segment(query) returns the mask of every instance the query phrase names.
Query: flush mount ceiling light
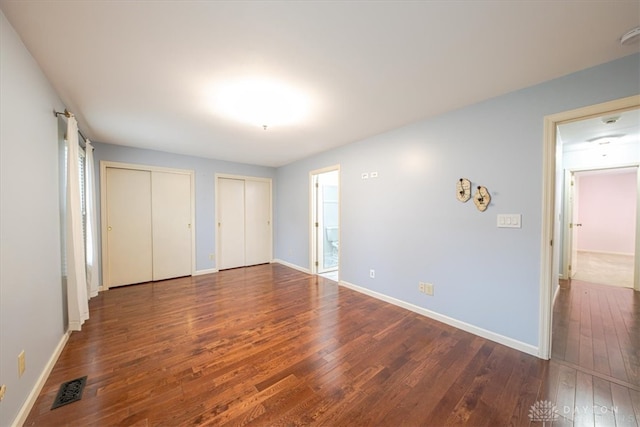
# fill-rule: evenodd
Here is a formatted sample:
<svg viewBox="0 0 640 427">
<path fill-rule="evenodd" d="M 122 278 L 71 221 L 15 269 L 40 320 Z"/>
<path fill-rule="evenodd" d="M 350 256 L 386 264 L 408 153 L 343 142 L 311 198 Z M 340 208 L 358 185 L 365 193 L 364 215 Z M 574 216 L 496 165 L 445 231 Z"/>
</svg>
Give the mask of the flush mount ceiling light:
<svg viewBox="0 0 640 427">
<path fill-rule="evenodd" d="M 602 123 L 606 125 L 609 125 L 617 123 L 620 118 L 620 116 L 613 116 L 611 117 L 606 117 L 601 119 Z"/>
<path fill-rule="evenodd" d="M 621 45 L 629 45 L 639 41 L 640 39 L 640 27 L 637 27 L 627 32 L 621 37 L 620 42 Z"/>
<path fill-rule="evenodd" d="M 211 95 L 211 100 L 215 113 L 237 121 L 260 127 L 265 130 L 273 126 L 283 126 L 295 124 L 302 122 L 309 116 L 311 105 L 309 97 L 301 91 L 278 81 L 260 78 L 250 78 L 225 82 L 214 89 Z"/>
<path fill-rule="evenodd" d="M 590 139 L 586 141 L 592 143 L 594 144 L 603 145 L 604 145 L 612 143 L 620 139 L 624 136 L 623 134 L 619 134 L 617 135 L 607 135 Z"/>
</svg>

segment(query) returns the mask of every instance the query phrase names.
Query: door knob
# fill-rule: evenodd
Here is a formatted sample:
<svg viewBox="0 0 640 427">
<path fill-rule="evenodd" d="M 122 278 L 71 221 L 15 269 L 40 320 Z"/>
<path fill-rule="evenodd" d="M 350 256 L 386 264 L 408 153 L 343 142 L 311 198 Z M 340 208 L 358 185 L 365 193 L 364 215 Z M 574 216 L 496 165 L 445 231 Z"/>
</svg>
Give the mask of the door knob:
<svg viewBox="0 0 640 427">
<path fill-rule="evenodd" d="M 108 231 L 112 231 L 112 227 L 110 226 L 108 226 Z"/>
</svg>

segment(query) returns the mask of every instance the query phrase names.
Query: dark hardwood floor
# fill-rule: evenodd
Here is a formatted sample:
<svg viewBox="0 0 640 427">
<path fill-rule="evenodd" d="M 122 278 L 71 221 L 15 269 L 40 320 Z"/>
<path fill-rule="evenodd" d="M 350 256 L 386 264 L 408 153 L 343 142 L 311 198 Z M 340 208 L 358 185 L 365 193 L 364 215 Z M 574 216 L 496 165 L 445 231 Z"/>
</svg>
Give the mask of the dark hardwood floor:
<svg viewBox="0 0 640 427">
<path fill-rule="evenodd" d="M 542 360 L 342 287 L 327 279 L 314 277 L 277 264 L 224 271 L 214 274 L 118 288 L 104 292 L 90 302 L 91 317 L 80 332 L 73 332 L 24 425 L 61 426 L 146 426 L 221 425 L 433 426 L 454 425 L 487 426 L 536 426 L 544 423 L 529 419 L 531 406 L 543 399 L 556 404 L 558 419 L 552 425 L 637 425 L 640 418 L 640 391 L 630 384 L 577 369 L 572 362 Z M 88 375 L 82 400 L 50 411 L 61 382 Z M 637 332 L 637 320 L 629 319 L 628 336 Z"/>
<path fill-rule="evenodd" d="M 556 389 L 556 403 L 564 408 L 573 407 L 575 413 L 559 413 L 577 425 L 640 425 L 640 293 L 628 288 L 595 284 L 573 280 L 562 282 L 554 307 L 551 376 L 558 385 L 550 384 L 552 389 Z M 552 390 L 548 396 L 553 401 L 554 395 Z"/>
<path fill-rule="evenodd" d="M 640 387 L 640 293 L 628 288 L 608 286 L 573 280 L 569 283 L 564 283 L 561 287 L 554 306 L 554 315 L 552 354 L 553 358 L 618 381 Z"/>
</svg>

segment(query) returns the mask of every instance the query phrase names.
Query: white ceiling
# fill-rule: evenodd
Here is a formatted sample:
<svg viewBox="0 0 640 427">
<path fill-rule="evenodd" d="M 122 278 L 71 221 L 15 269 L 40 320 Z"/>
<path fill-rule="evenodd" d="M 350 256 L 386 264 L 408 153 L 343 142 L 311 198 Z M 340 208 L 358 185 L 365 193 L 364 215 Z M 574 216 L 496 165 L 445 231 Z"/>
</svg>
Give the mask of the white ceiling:
<svg viewBox="0 0 640 427">
<path fill-rule="evenodd" d="M 67 106 L 77 117 L 83 134 L 96 141 L 275 167 L 425 118 L 638 52 L 638 45 L 621 46 L 618 41 L 622 34 L 640 24 L 640 1 L 598 1 L 309 1 L 305 2 L 263 1 L 122 1 L 0 0 L 0 6 Z M 250 77 L 274 77 L 310 94 L 314 106 L 310 119 L 297 125 L 263 128 L 243 124 L 215 115 L 206 100 L 212 86 L 227 78 Z"/>
<path fill-rule="evenodd" d="M 617 145 L 622 144 L 634 144 L 640 147 L 640 109 L 634 109 L 625 112 L 614 114 L 610 114 L 598 117 L 562 124 L 558 127 L 558 131 L 560 138 L 565 150 L 574 150 L 596 149 L 598 146 L 598 138 L 615 137 L 617 138 L 609 143 Z"/>
</svg>

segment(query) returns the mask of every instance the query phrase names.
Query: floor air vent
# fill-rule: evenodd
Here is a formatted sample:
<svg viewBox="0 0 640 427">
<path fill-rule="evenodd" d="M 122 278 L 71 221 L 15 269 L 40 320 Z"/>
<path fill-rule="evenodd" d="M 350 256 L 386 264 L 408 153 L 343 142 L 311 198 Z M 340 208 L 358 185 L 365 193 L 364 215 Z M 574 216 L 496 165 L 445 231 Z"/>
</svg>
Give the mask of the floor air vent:
<svg viewBox="0 0 640 427">
<path fill-rule="evenodd" d="M 55 409 L 61 406 L 80 400 L 82 397 L 83 390 L 87 380 L 87 376 L 86 376 L 63 383 L 60 387 L 59 390 L 51 408 L 51 409 Z"/>
</svg>

